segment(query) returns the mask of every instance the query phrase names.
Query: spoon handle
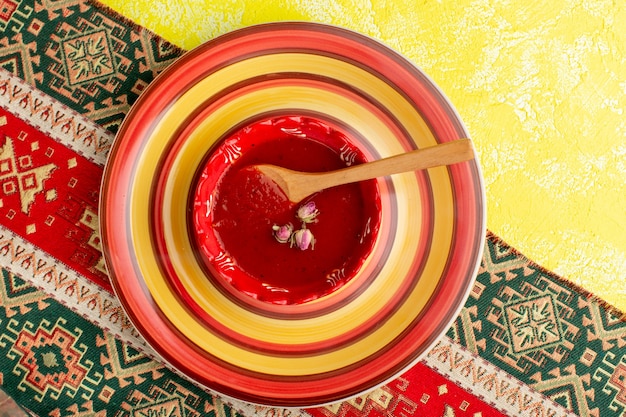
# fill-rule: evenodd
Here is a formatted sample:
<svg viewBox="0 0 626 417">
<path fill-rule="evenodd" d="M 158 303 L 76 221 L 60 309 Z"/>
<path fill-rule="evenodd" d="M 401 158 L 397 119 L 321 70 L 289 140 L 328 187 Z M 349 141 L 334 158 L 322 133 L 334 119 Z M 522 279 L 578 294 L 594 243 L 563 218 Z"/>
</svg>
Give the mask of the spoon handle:
<svg viewBox="0 0 626 417">
<path fill-rule="evenodd" d="M 317 186 L 320 190 L 334 186 L 400 173 L 447 165 L 472 159 L 476 156 L 470 139 L 459 139 L 453 141 L 415 150 L 375 161 L 321 174 L 315 174 Z"/>
</svg>

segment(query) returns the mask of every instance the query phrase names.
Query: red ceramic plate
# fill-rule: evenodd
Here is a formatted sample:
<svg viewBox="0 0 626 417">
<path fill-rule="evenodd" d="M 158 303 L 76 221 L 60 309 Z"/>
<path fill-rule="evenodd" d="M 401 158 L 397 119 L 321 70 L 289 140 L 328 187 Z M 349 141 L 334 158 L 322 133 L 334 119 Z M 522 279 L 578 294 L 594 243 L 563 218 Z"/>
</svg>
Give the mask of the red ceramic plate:
<svg viewBox="0 0 626 417">
<path fill-rule="evenodd" d="M 194 202 L 199 177 L 209 156 L 221 152 L 225 162 L 236 160 L 247 147 L 232 134 L 262 120 L 313 120 L 331 124 L 366 161 L 468 136 L 454 109 L 435 85 L 421 71 L 403 57 L 370 38 L 343 29 L 313 23 L 280 23 L 255 26 L 230 33 L 192 50 L 161 74 L 144 92 L 123 123 L 107 163 L 102 190 L 101 227 L 106 259 L 114 288 L 131 320 L 150 345 L 168 362 L 190 378 L 226 396 L 258 404 L 277 406 L 311 406 L 337 401 L 363 393 L 395 377 L 419 360 L 448 328 L 465 301 L 476 275 L 485 236 L 485 211 L 483 186 L 477 160 L 376 180 L 380 211 L 373 247 L 355 275 L 334 291 L 322 291 L 308 302 L 274 303 L 248 296 L 208 273 L 194 235 Z M 224 265 L 229 266 L 229 253 L 221 253 Z"/>
</svg>

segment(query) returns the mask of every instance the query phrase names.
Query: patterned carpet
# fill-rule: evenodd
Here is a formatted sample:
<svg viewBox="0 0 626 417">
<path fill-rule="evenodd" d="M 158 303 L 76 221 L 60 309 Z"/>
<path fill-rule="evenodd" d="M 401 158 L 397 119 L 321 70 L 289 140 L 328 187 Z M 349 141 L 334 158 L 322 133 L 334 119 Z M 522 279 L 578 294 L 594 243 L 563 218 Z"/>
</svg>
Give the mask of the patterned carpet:
<svg viewBox="0 0 626 417">
<path fill-rule="evenodd" d="M 279 410 L 230 401 L 203 390 L 162 363 L 136 333 L 110 289 L 102 259 L 98 228 L 98 196 L 103 167 L 117 127 L 141 92 L 159 72 L 184 52 L 100 5 L 82 0 L 24 1 L 1 0 L 0 9 L 0 187 L 0 385 L 18 404 L 40 416 L 289 416 L 502 416 L 626 416 L 626 315 L 529 260 L 492 233 L 488 234 L 478 279 L 463 310 L 440 343 L 421 362 L 403 376 L 365 396 L 334 405 L 306 410 Z"/>
</svg>

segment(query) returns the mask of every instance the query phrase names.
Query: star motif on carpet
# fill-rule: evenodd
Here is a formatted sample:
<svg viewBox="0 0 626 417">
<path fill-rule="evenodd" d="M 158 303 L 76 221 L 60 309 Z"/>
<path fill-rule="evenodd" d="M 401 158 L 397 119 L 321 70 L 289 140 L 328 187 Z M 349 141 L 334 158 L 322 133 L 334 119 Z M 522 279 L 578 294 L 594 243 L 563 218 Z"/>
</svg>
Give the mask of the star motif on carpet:
<svg viewBox="0 0 626 417">
<path fill-rule="evenodd" d="M 44 191 L 44 181 L 50 178 L 51 174 L 57 167 L 52 163 L 37 167 L 33 165 L 32 159 L 29 154 L 16 157 L 12 139 L 7 137 L 5 143 L 0 149 L 0 196 L 10 196 L 15 194 L 19 195 L 22 214 L 28 214 L 31 206 L 35 200 L 36 195 Z"/>
</svg>

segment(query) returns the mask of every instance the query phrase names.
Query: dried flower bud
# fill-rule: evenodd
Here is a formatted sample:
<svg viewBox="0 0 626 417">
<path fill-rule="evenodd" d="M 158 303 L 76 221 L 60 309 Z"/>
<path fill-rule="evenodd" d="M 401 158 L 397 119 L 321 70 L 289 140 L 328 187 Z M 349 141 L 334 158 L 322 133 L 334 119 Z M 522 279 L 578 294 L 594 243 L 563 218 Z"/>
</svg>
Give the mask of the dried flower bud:
<svg viewBox="0 0 626 417">
<path fill-rule="evenodd" d="M 297 216 L 302 222 L 306 223 L 310 223 L 314 222 L 319 212 L 314 202 L 310 201 L 305 204 L 299 207 L 297 211 Z"/>
<path fill-rule="evenodd" d="M 292 224 L 288 222 L 288 224 L 280 226 L 274 224 L 272 228 L 274 236 L 277 241 L 281 243 L 285 243 L 289 242 L 292 236 L 293 228 Z"/>
<path fill-rule="evenodd" d="M 312 233 L 309 229 L 303 229 L 297 230 L 294 234 L 294 240 L 297 247 L 301 250 L 305 250 L 309 248 L 310 245 L 313 250 L 315 242 L 315 239 Z"/>
</svg>

